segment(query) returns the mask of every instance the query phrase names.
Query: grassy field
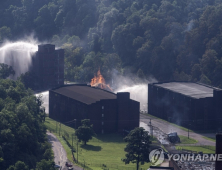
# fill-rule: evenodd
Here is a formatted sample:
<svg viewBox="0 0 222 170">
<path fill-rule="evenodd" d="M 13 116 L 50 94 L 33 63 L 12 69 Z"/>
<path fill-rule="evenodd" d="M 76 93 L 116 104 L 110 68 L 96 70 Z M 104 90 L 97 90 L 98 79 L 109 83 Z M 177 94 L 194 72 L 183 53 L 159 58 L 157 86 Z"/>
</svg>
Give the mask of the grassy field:
<svg viewBox="0 0 222 170">
<path fill-rule="evenodd" d="M 82 165 L 84 164 L 94 170 L 101 170 L 107 168 L 110 170 L 120 169 L 125 170 L 123 169 L 134 170 L 136 166 L 136 165 L 131 163 L 131 164 L 126 165 L 120 160 L 125 157 L 125 154 L 124 149 L 126 145 L 126 144 L 123 140 L 122 136 L 118 134 L 105 134 L 103 135 L 98 135 L 88 142 L 86 146 L 85 146 L 81 143 L 78 144 L 78 160 L 81 164 Z M 67 145 L 65 140 L 61 137 L 59 137 L 59 124 L 57 127 L 57 134 L 56 131 L 56 122 L 50 118 L 46 118 L 45 124 L 47 127 L 49 131 L 51 131 L 58 137 L 65 149 L 69 160 L 72 160 L 72 157 L 71 150 Z M 72 134 L 74 133 L 74 129 L 69 127 L 62 124 L 61 125 L 61 132 L 60 136 L 62 135 L 66 136 L 66 138 L 71 145 L 72 145 Z M 149 168 L 150 164 L 151 163 L 147 163 L 141 166 L 139 167 L 145 170 Z M 77 147 L 77 141 L 75 137 L 74 138 L 74 142 L 73 143 L 75 151 Z M 75 158 L 77 158 L 77 154 L 75 153 L 74 152 Z M 103 166 L 105 168 L 100 168 Z"/>
<path fill-rule="evenodd" d="M 211 138 L 209 137 L 203 136 L 203 138 L 208 140 L 216 142 L 216 139 L 215 138 Z"/>
<path fill-rule="evenodd" d="M 183 149 L 193 151 L 207 153 L 215 153 L 215 146 L 184 146 L 178 145 L 180 146 L 176 146 L 177 151 L 178 150 L 182 150 Z"/>
<path fill-rule="evenodd" d="M 183 136 L 179 135 L 181 143 L 182 144 L 194 144 L 198 142 L 198 141 L 192 138 L 189 138 L 189 140 L 187 136 Z"/>
</svg>

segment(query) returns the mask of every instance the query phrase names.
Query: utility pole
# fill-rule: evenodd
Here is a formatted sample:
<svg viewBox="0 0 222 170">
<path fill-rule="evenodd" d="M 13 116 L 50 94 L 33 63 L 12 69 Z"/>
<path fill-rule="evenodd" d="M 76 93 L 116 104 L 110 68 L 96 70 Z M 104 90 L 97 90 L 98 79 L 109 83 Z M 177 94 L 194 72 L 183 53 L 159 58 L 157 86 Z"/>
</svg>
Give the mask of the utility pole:
<svg viewBox="0 0 222 170">
<path fill-rule="evenodd" d="M 189 129 L 191 124 L 189 124 L 188 127 L 188 140 L 189 138 Z"/>
<path fill-rule="evenodd" d="M 72 151 L 73 161 L 75 157 L 74 158 L 73 149 L 73 135 L 75 134 L 72 134 L 72 149 L 71 153 Z"/>
<path fill-rule="evenodd" d="M 72 135 L 72 152 L 73 150 L 73 133 Z"/>
<path fill-rule="evenodd" d="M 61 124 L 60 122 L 59 127 L 60 125 L 59 132 L 59 136 L 60 136 Z"/>
<path fill-rule="evenodd" d="M 153 127 L 151 123 L 151 117 L 150 119 L 149 125 L 150 127 L 150 134 L 153 138 Z"/>
<path fill-rule="evenodd" d="M 78 141 L 77 137 L 75 138 L 77 142 L 77 164 L 78 162 Z M 73 119 L 75 120 L 75 129 L 76 131 L 77 123 L 77 119 Z"/>
<path fill-rule="evenodd" d="M 77 119 L 74 119 L 75 123 L 75 130 L 77 126 L 76 124 L 78 123 L 76 123 L 77 121 Z"/>
<path fill-rule="evenodd" d="M 77 164 L 78 162 L 78 139 L 77 141 Z"/>
<path fill-rule="evenodd" d="M 188 140 L 189 138 L 189 127 L 188 129 Z"/>
<path fill-rule="evenodd" d="M 84 169 L 85 167 L 85 159 L 84 161 Z"/>
<path fill-rule="evenodd" d="M 56 122 L 56 134 L 57 132 L 57 120 Z"/>
</svg>

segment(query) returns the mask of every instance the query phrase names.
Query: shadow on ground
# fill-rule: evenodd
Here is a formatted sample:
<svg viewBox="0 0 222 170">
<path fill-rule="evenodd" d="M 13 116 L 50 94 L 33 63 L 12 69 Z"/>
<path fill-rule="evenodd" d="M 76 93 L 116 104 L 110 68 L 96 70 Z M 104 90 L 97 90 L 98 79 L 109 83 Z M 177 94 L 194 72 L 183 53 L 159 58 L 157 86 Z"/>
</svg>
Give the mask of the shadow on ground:
<svg viewBox="0 0 222 170">
<path fill-rule="evenodd" d="M 104 142 L 120 143 L 124 143 L 123 137 L 124 138 L 123 136 L 117 133 L 112 133 L 114 134 L 102 134 L 104 135 L 99 134 L 96 136 L 96 140 L 98 140 Z"/>
<path fill-rule="evenodd" d="M 101 149 L 101 146 L 88 145 L 89 144 L 85 145 L 81 145 L 81 148 L 88 150 L 95 151 L 101 151 L 102 147 Z"/>
</svg>

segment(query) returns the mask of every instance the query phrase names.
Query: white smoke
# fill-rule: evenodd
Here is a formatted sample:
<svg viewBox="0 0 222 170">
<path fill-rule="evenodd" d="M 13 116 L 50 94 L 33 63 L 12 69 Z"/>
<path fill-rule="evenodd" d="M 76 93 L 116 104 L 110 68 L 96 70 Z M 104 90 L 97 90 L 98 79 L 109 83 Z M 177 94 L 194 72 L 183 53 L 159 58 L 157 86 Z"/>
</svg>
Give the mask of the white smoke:
<svg viewBox="0 0 222 170">
<path fill-rule="evenodd" d="M 23 73 L 27 72 L 29 69 L 31 65 L 32 61 L 32 56 L 38 49 L 38 45 L 37 41 L 33 40 L 29 40 L 25 41 L 21 41 L 13 42 L 6 41 L 0 48 L 0 63 L 4 63 L 10 66 L 12 66 L 15 71 L 15 76 L 12 78 L 14 79 L 21 75 Z"/>
</svg>

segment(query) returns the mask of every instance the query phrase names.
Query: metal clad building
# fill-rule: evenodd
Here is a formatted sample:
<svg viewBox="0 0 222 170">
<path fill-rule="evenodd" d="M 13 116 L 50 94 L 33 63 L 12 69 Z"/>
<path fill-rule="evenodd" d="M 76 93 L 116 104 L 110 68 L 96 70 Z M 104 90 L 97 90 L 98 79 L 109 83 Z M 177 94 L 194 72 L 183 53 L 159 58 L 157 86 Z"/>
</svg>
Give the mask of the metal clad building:
<svg viewBox="0 0 222 170">
<path fill-rule="evenodd" d="M 140 109 L 139 102 L 130 99 L 130 94 L 126 92 L 117 94 L 83 84 L 81 85 L 68 85 L 53 89 L 49 91 L 49 117 L 56 120 L 60 122 L 67 122 L 76 119 L 77 121 L 76 127 L 81 126 L 81 119 L 90 119 L 91 122 L 96 133 L 107 133 L 120 132 L 124 129 L 125 130 L 131 130 L 139 126 L 139 111 Z M 75 123 L 73 126 L 75 127 Z"/>
<path fill-rule="evenodd" d="M 189 82 L 168 82 L 164 83 L 158 83 L 148 84 L 148 113 L 155 116 L 182 126 L 198 130 L 211 129 L 218 129 L 222 127 L 222 89 L 217 88 L 201 84 Z"/>
</svg>

